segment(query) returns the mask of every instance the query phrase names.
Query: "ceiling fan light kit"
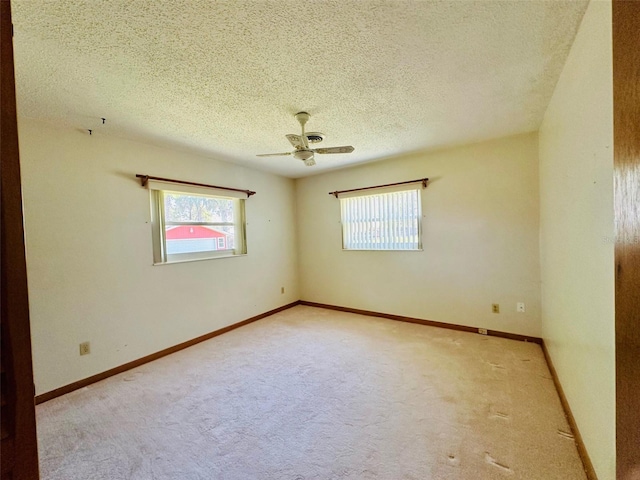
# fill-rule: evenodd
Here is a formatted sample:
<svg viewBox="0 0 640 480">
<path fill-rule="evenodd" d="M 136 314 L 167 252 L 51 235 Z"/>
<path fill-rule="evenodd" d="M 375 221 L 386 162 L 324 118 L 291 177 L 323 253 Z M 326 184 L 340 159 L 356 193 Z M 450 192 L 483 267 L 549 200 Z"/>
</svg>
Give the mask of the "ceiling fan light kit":
<svg viewBox="0 0 640 480">
<path fill-rule="evenodd" d="M 313 149 L 309 148 L 309 144 L 315 144 L 323 141 L 325 137 L 324 133 L 316 132 L 305 133 L 305 125 L 310 118 L 310 114 L 306 112 L 298 112 L 295 116 L 301 126 L 301 135 L 287 134 L 286 137 L 295 149 L 293 152 L 288 152 L 268 154 L 262 154 L 256 155 L 262 157 L 294 155 L 293 157 L 304 162 L 305 166 L 312 166 L 316 164 L 314 157 L 315 153 L 322 154 L 333 154 L 350 153 L 354 151 L 354 146 L 346 146 L 322 148 Z"/>
</svg>

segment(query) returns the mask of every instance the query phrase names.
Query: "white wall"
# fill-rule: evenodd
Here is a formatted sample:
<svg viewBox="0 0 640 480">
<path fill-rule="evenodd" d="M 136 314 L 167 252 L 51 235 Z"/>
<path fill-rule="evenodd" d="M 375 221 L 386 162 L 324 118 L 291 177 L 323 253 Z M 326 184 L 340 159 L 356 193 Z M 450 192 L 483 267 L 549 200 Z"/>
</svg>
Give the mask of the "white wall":
<svg viewBox="0 0 640 480">
<path fill-rule="evenodd" d="M 544 119 L 540 132 L 541 243 L 542 309 L 542 332 L 557 373 L 586 446 L 600 480 L 615 479 L 615 377 L 614 332 L 613 130 L 611 4 L 607 1 L 592 1 L 588 8 Z"/>
<path fill-rule="evenodd" d="M 536 336 L 540 336 L 540 316 L 538 160 L 537 134 L 531 133 L 438 152 L 411 155 L 297 180 L 298 225 L 301 299 L 310 301 Z M 342 251 L 339 201 L 327 192 L 415 179 L 428 176 L 432 181 L 423 192 L 423 252 Z M 526 313 L 516 313 L 516 302 L 526 302 Z M 500 303 L 501 314 L 491 313 L 491 303 Z"/>
<path fill-rule="evenodd" d="M 55 127 L 29 119 L 19 119 L 19 131 L 25 218 L 27 258 L 36 392 L 40 394 L 299 299 L 295 239 L 295 181 L 207 158 L 97 134 L 90 136 L 75 129 Z M 160 266 L 153 266 L 149 194 L 134 177 L 138 173 L 251 189 L 258 193 L 246 201 L 248 256 Z M 80 357 L 78 344 L 84 341 L 91 341 L 91 355 Z M 279 293 L 283 285 L 287 294 Z"/>
</svg>

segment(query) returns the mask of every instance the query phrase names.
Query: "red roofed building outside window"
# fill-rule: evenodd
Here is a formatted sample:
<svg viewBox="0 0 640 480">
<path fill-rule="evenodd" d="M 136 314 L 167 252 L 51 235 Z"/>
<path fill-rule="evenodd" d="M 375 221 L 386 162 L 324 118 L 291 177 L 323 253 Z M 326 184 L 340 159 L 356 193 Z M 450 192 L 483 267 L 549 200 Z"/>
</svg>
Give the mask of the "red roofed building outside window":
<svg viewBox="0 0 640 480">
<path fill-rule="evenodd" d="M 165 235 L 167 254 L 176 254 L 190 252 L 196 252 L 233 249 L 233 236 L 219 229 L 206 226 L 186 225 L 180 226 L 167 226 Z"/>
</svg>

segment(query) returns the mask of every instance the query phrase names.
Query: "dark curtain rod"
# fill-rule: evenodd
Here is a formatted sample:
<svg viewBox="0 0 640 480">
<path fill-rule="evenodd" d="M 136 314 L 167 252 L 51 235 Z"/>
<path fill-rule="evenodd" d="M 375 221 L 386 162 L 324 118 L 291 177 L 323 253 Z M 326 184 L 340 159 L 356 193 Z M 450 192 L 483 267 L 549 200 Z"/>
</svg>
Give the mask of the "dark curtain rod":
<svg viewBox="0 0 640 480">
<path fill-rule="evenodd" d="M 137 174 L 136 177 L 141 179 L 141 184 L 144 188 L 149 180 L 154 180 L 175 183 L 179 184 L 211 188 L 233 191 L 241 192 L 245 193 L 249 197 L 257 193 L 254 191 L 246 190 L 234 188 L 218 186 L 178 180 L 164 178 L 151 176 L 147 175 Z"/>
<path fill-rule="evenodd" d="M 427 187 L 428 178 L 419 179 L 408 181 L 394 183 L 381 185 L 366 187 L 353 189 L 340 191 L 329 192 L 330 195 L 334 195 L 337 199 L 339 194 L 358 191 L 394 186 L 421 182 L 424 189 Z"/>
</svg>

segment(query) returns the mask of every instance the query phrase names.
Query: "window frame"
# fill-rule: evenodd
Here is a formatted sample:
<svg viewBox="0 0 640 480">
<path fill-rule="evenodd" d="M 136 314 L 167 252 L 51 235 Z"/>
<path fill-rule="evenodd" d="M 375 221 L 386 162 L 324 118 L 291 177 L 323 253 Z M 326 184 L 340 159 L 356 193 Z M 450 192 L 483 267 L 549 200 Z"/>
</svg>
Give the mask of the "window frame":
<svg viewBox="0 0 640 480">
<path fill-rule="evenodd" d="M 346 195 L 340 193 L 336 195 L 340 202 L 341 245 L 343 251 L 359 251 L 382 252 L 417 252 L 424 251 L 422 239 L 423 227 L 422 229 L 423 210 L 422 206 L 423 198 L 422 193 L 423 187 L 409 184 L 400 187 L 373 189 L 364 194 L 358 194 L 350 193 Z M 415 217 L 417 229 L 417 248 L 349 248 L 345 243 L 346 238 L 345 223 L 343 201 L 355 198 L 359 198 L 384 195 L 396 192 L 406 192 L 408 191 L 415 191 L 417 195 L 417 203 L 418 211 Z M 385 224 L 393 219 L 378 220 Z M 374 243 L 369 240 L 369 244 Z"/>
<path fill-rule="evenodd" d="M 153 242 L 153 265 L 164 265 L 214 259 L 238 257 L 247 255 L 246 228 L 245 199 L 233 196 L 227 196 L 215 193 L 195 192 L 186 189 L 174 188 L 168 185 L 168 188 L 158 188 L 150 189 L 151 205 L 151 222 Z M 166 193 L 189 196 L 199 196 L 233 201 L 234 222 L 185 222 L 165 221 L 165 205 L 164 198 Z M 167 254 L 166 226 L 199 226 L 214 227 L 234 226 L 234 248 L 230 248 L 203 251 L 172 254 Z M 220 244 L 216 238 L 216 247 Z M 227 242 L 225 238 L 225 248 Z"/>
</svg>

